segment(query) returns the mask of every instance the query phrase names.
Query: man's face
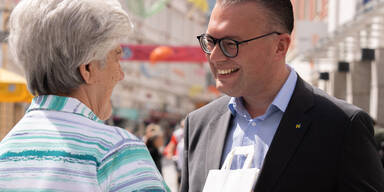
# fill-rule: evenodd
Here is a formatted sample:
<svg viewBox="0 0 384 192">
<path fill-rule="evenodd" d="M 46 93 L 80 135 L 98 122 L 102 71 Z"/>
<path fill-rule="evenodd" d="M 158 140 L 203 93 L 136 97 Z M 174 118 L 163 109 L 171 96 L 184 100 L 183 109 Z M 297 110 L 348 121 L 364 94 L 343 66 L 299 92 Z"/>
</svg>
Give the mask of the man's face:
<svg viewBox="0 0 384 192">
<path fill-rule="evenodd" d="M 233 58 L 226 57 L 222 52 L 217 44 L 210 55 L 208 55 L 208 60 L 210 64 L 211 70 L 216 80 L 216 87 L 222 92 L 230 96 L 238 97 L 243 96 L 248 96 L 258 94 L 267 88 L 271 80 L 271 75 L 276 68 L 274 53 L 276 52 L 278 39 L 278 35 L 271 35 L 266 37 L 245 43 L 239 45 L 239 51 L 237 57 Z M 227 37 L 239 41 L 250 39 L 268 33 L 273 32 L 272 28 L 269 24 L 268 15 L 264 8 L 253 2 L 246 2 L 228 6 L 216 5 L 212 13 L 207 30 L 207 34 L 215 38 L 222 38 Z"/>
</svg>

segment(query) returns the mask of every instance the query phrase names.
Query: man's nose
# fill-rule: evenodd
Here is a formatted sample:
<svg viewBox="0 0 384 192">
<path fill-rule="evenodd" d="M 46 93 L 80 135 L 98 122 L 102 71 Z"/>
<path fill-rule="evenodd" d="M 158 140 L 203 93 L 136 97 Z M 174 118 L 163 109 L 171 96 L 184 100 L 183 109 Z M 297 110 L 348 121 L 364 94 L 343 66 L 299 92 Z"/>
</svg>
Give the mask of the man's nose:
<svg viewBox="0 0 384 192">
<path fill-rule="evenodd" d="M 219 45 L 219 43 L 217 43 L 214 47 L 210 55 L 209 54 L 209 58 L 210 60 L 215 62 L 220 61 L 224 61 L 230 59 L 226 56 L 225 56 Z"/>
</svg>

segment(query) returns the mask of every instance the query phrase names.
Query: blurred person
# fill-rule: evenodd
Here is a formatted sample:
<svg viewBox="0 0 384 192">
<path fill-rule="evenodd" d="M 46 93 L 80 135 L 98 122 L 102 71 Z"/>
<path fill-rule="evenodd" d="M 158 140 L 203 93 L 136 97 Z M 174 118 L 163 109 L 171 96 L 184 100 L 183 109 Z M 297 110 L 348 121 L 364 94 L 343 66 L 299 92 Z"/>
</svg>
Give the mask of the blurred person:
<svg viewBox="0 0 384 192">
<path fill-rule="evenodd" d="M 170 141 L 165 148 L 164 153 L 167 158 L 172 160 L 174 163 L 176 168 L 177 174 L 178 184 L 180 184 L 181 180 L 181 173 L 183 157 L 184 139 L 183 140 L 184 128 L 184 120 L 185 119 L 181 120 L 177 127 L 173 132 Z"/>
<path fill-rule="evenodd" d="M 179 175 L 179 179 L 181 179 L 181 173 L 183 157 L 184 143 L 184 132 L 185 120 L 183 119 L 180 123 L 180 127 L 179 129 L 181 133 L 178 138 L 178 142 L 176 146 L 176 156 L 177 156 L 176 160 L 177 164 L 177 168 Z"/>
<path fill-rule="evenodd" d="M 171 138 L 164 151 L 164 153 L 168 159 L 172 159 L 176 161 L 177 160 L 177 156 L 180 151 L 177 150 L 177 145 L 180 144 L 181 139 L 182 141 L 183 136 L 184 120 L 182 120 L 177 127 L 176 130 L 173 131 Z"/>
<path fill-rule="evenodd" d="M 161 163 L 162 159 L 162 155 L 161 150 L 164 144 L 164 136 L 160 126 L 156 124 L 149 124 L 146 129 L 146 131 L 148 134 L 148 136 L 146 140 L 146 145 L 151 155 L 151 156 L 155 163 L 160 173 L 162 173 L 162 165 Z"/>
<path fill-rule="evenodd" d="M 117 0 L 22 0 L 14 9 L 10 17 L 10 25 L 9 46 L 16 63 L 24 67 L 29 90 L 36 96 L 25 115 L 0 143 L 0 191 L 143 191 L 170 191 L 157 169 L 144 143 L 130 133 L 120 128 L 105 125 L 102 121 L 108 119 L 112 111 L 110 99 L 112 91 L 118 81 L 125 78 L 120 66 L 122 50 L 119 44 L 132 30 L 131 21 Z"/>
<path fill-rule="evenodd" d="M 357 107 L 332 97 L 302 80 L 292 67 L 287 65 L 285 59 L 290 44 L 294 21 L 291 0 L 217 0 L 211 16 L 206 33 L 198 37 L 201 47 L 206 54 L 218 89 L 226 95 L 189 114 L 186 119 L 184 137 L 185 143 L 181 191 L 202 192 L 209 170 L 220 168 L 228 153 L 235 147 L 253 145 L 255 149 L 252 167 L 262 169 L 255 185 L 255 191 L 260 192 L 363 192 L 384 191 L 384 172 L 375 145 L 372 122 L 368 114 Z M 240 169 L 244 164 L 245 156 L 237 155 L 233 160 L 231 169 Z"/>
<path fill-rule="evenodd" d="M 177 178 L 179 180 L 177 180 L 180 187 L 181 181 L 181 176 L 183 165 L 183 158 L 184 142 L 184 138 L 181 138 L 180 142 L 177 145 L 177 152 L 178 150 L 176 161 Z"/>
<path fill-rule="evenodd" d="M 178 151 L 176 160 L 177 162 L 177 168 L 179 173 L 181 174 L 181 171 L 183 163 L 183 158 L 184 142 L 184 138 L 181 138 L 181 139 L 177 146 L 177 151 Z M 181 176 L 180 174 L 180 179 L 181 177 Z"/>
<path fill-rule="evenodd" d="M 148 127 L 150 126 L 147 126 L 155 123 L 150 123 L 146 126 L 145 127 L 145 131 L 143 137 L 142 135 L 142 140 L 143 140 L 145 144 L 147 140 L 147 139 L 151 137 L 153 133 L 153 130 Z"/>
</svg>

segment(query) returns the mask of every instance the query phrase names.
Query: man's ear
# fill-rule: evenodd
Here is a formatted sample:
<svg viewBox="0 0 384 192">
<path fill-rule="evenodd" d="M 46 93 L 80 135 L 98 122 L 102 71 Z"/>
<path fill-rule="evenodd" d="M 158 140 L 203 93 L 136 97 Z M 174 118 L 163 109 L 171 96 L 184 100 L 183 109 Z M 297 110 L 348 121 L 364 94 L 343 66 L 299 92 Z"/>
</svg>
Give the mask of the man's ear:
<svg viewBox="0 0 384 192">
<path fill-rule="evenodd" d="M 285 33 L 280 35 L 279 36 L 279 37 L 276 49 L 276 57 L 278 60 L 285 59 L 287 53 L 290 46 L 291 40 L 291 38 L 289 34 Z"/>
<path fill-rule="evenodd" d="M 90 84 L 94 83 L 97 70 L 98 66 L 98 63 L 93 61 L 87 64 L 84 64 L 80 65 L 79 70 L 80 73 L 83 79 L 86 84 Z"/>
</svg>

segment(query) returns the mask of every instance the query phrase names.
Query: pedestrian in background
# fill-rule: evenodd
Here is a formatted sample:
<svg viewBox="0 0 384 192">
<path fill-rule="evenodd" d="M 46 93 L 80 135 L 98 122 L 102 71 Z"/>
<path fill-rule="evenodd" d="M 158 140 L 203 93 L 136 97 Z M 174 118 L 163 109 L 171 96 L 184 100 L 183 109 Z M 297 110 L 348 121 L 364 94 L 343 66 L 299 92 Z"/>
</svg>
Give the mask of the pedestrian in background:
<svg viewBox="0 0 384 192">
<path fill-rule="evenodd" d="M 167 158 L 172 160 L 177 161 L 178 155 L 181 152 L 182 154 L 182 151 L 179 151 L 178 152 L 177 147 L 182 139 L 183 138 L 184 120 L 182 120 L 176 127 L 176 128 L 173 132 L 171 138 L 169 142 L 165 148 L 164 153 Z"/>
<path fill-rule="evenodd" d="M 0 191 L 85 191 L 89 192 L 110 191 L 170 191 L 158 171 L 144 143 L 132 134 L 120 128 L 105 125 L 102 121 L 110 117 L 112 110 L 110 98 L 115 85 L 125 77 L 120 66 L 120 59 L 122 55 L 121 42 L 132 30 L 131 21 L 117 0 L 22 0 L 13 10 L 10 17 L 10 27 L 9 44 L 12 55 L 16 63 L 24 67 L 29 90 L 36 96 L 25 115 L 3 140 L 0 144 Z"/>
<path fill-rule="evenodd" d="M 164 145 L 164 135 L 162 130 L 160 126 L 156 124 L 152 124 L 151 122 L 146 128 L 146 133 L 148 133 L 146 141 L 146 145 L 151 155 L 151 156 L 155 163 L 160 173 L 162 173 L 162 157 L 163 157 L 161 152 Z"/>
<path fill-rule="evenodd" d="M 169 142 L 165 148 L 164 153 L 166 157 L 174 162 L 176 168 L 177 174 L 178 184 L 182 183 L 181 182 L 181 173 L 183 158 L 184 138 L 183 133 L 184 135 L 184 123 L 185 123 L 184 119 L 179 122 L 179 123 L 176 128 L 173 132 L 171 138 Z"/>
</svg>

